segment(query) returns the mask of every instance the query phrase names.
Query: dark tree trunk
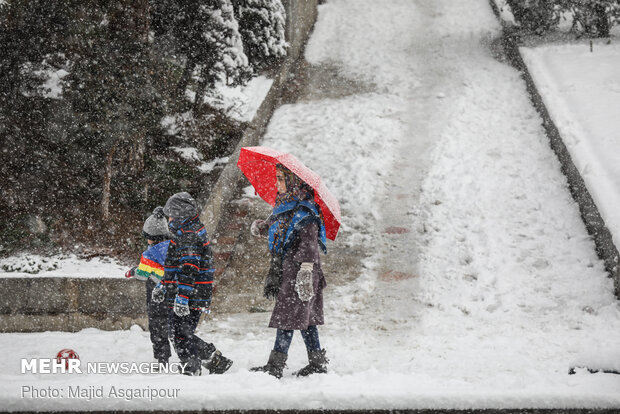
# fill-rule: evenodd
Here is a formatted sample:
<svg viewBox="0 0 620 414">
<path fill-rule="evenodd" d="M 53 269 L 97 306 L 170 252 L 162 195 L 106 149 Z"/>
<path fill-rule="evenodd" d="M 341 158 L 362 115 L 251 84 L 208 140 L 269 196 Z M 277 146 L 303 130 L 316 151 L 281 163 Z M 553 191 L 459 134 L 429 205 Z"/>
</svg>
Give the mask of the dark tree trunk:
<svg viewBox="0 0 620 414">
<path fill-rule="evenodd" d="M 206 75 L 206 70 L 203 70 L 202 77 L 197 89 L 194 102 L 193 109 L 194 114 L 198 114 L 202 106 L 208 82 L 207 73 Z"/>
<path fill-rule="evenodd" d="M 594 14 L 596 18 L 596 22 L 595 24 L 597 32 L 597 37 L 605 38 L 610 36 L 610 29 L 609 20 L 606 11 L 605 5 L 600 3 L 596 3 L 593 8 Z"/>
<path fill-rule="evenodd" d="M 195 60 L 191 59 L 188 59 L 181 77 L 177 85 L 176 92 L 176 99 L 182 99 L 191 79 L 191 76 L 196 64 Z"/>
<path fill-rule="evenodd" d="M 108 152 L 106 159 L 106 163 L 105 167 L 103 184 L 102 199 L 102 217 L 103 221 L 107 222 L 110 217 L 110 206 L 111 184 L 112 174 L 113 172 L 112 167 L 113 159 L 119 143 L 118 139 L 112 146 Z"/>
<path fill-rule="evenodd" d="M 137 31 L 140 35 L 142 42 L 147 43 L 149 38 L 150 24 L 150 7 L 149 0 L 137 0 L 134 5 L 136 13 L 135 15 L 137 20 L 136 24 L 137 28 Z"/>
<path fill-rule="evenodd" d="M 148 41 L 150 21 L 150 13 L 148 0 L 124 0 L 116 3 L 109 17 L 110 19 L 109 27 L 112 32 L 120 33 L 133 39 L 138 42 L 146 43 Z"/>
</svg>

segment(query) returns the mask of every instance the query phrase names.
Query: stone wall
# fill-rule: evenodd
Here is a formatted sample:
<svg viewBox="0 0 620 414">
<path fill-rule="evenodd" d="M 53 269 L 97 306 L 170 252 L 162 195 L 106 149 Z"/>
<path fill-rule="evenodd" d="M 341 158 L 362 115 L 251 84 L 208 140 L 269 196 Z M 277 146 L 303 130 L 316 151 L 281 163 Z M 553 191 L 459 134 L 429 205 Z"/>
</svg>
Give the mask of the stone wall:
<svg viewBox="0 0 620 414">
<path fill-rule="evenodd" d="M 82 278 L 9 278 L 1 278 L 5 294 L 0 295 L 0 332 L 68 331 L 73 332 L 89 327 L 95 327 L 103 329 L 125 329 L 136 323 L 146 329 L 145 282 L 136 280 L 101 278 L 86 279 Z"/>
</svg>

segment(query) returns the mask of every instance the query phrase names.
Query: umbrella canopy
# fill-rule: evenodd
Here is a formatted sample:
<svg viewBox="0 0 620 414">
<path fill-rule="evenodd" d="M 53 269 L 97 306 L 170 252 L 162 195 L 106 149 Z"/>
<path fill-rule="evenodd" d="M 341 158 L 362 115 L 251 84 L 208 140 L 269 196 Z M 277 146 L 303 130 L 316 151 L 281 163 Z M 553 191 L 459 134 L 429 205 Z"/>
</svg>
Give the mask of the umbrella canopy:
<svg viewBox="0 0 620 414">
<path fill-rule="evenodd" d="M 335 240 L 341 222 L 340 207 L 338 202 L 322 181 L 320 176 L 307 167 L 292 154 L 260 146 L 255 147 L 245 147 L 241 149 L 237 165 L 248 179 L 259 196 L 273 207 L 277 196 L 276 179 L 276 165 L 281 164 L 287 168 L 314 189 L 315 195 L 315 201 L 321 209 L 325 223 L 326 237 Z"/>
</svg>

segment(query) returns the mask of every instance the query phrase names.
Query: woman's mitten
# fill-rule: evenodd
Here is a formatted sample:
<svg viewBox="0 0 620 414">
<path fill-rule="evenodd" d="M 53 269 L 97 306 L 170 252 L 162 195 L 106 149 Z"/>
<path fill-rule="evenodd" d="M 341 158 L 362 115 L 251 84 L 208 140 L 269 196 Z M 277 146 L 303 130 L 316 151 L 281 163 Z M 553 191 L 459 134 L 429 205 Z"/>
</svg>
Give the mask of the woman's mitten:
<svg viewBox="0 0 620 414">
<path fill-rule="evenodd" d="M 297 293 L 301 301 L 307 301 L 311 299 L 314 295 L 313 278 L 313 270 L 314 264 L 306 262 L 301 264 L 300 269 L 297 275 L 295 286 L 295 290 Z"/>
</svg>

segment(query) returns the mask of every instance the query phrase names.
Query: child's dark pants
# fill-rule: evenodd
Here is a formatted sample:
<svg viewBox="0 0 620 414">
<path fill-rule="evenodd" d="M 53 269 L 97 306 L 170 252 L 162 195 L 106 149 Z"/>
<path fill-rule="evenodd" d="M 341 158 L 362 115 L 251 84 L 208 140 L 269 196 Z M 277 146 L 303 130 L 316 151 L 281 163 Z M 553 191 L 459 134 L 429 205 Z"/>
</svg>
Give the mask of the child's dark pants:
<svg viewBox="0 0 620 414">
<path fill-rule="evenodd" d="M 188 316 L 181 317 L 175 314 L 173 309 L 169 309 L 169 315 L 170 327 L 172 331 L 173 342 L 178 356 L 182 363 L 187 363 L 186 372 L 195 373 L 200 370 L 201 360 L 208 360 L 216 349 L 214 345 L 203 340 L 194 334 L 202 312 L 199 310 L 191 309 Z"/>
<path fill-rule="evenodd" d="M 151 300 L 152 291 L 157 284 L 149 278 L 146 282 L 146 298 L 150 337 L 153 347 L 153 357 L 159 361 L 168 361 L 171 355 L 171 351 L 168 336 L 168 308 L 166 302 L 157 303 Z"/>
</svg>

